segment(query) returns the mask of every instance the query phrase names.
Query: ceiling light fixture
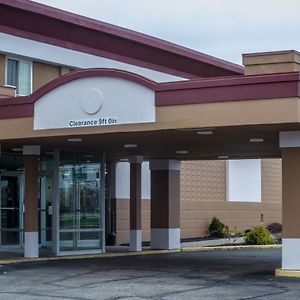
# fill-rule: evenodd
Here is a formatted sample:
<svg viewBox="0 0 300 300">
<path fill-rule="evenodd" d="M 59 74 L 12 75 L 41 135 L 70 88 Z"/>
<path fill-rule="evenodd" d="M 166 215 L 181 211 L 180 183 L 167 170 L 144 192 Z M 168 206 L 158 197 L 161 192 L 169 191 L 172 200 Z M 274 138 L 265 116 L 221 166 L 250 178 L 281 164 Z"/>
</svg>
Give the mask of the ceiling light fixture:
<svg viewBox="0 0 300 300">
<path fill-rule="evenodd" d="M 213 133 L 213 131 L 211 130 L 203 130 L 201 131 L 201 130 L 196 132 L 198 133 L 196 134 L 201 135 L 212 135 Z"/>
<path fill-rule="evenodd" d="M 220 159 L 228 159 L 229 157 L 230 156 L 222 155 L 217 157 Z"/>
<path fill-rule="evenodd" d="M 130 161 L 126 158 L 122 158 L 118 161 L 123 162 L 128 162 Z"/>
<path fill-rule="evenodd" d="M 249 139 L 249 142 L 254 143 L 259 143 L 264 142 L 264 139 L 262 138 L 253 138 Z"/>
<path fill-rule="evenodd" d="M 124 148 L 136 148 L 139 146 L 136 144 L 126 144 L 125 143 Z"/>
<path fill-rule="evenodd" d="M 82 138 L 68 138 L 68 141 L 71 142 L 81 142 L 82 140 Z"/>
<path fill-rule="evenodd" d="M 178 150 L 177 149 L 176 154 L 188 154 L 188 151 L 186 150 Z"/>
<path fill-rule="evenodd" d="M 21 148 L 12 148 L 12 151 L 17 152 L 21 152 L 24 150 Z"/>
</svg>

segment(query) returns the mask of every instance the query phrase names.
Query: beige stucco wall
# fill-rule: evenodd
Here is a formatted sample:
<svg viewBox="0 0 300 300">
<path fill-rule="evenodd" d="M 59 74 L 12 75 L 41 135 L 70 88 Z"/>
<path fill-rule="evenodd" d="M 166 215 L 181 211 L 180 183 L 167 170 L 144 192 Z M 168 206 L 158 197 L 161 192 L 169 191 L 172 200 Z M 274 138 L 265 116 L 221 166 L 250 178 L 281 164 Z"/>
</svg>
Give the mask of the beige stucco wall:
<svg viewBox="0 0 300 300">
<path fill-rule="evenodd" d="M 69 68 L 64 66 L 61 66 L 34 61 L 33 62 L 32 77 L 32 81 L 33 91 L 37 90 L 37 89 L 56 78 L 69 72 L 73 70 Z M 6 59 L 5 55 L 1 54 L 0 55 L 0 86 L 1 86 L 5 84 L 5 59 Z"/>
<path fill-rule="evenodd" d="M 223 222 L 231 227 L 235 226 L 244 230 L 262 224 L 267 225 L 272 222 L 281 222 L 281 159 L 264 159 L 262 162 L 262 203 L 253 203 L 231 202 L 226 201 L 226 166 L 225 161 L 194 161 L 182 163 L 181 182 L 181 238 L 202 236 L 207 234 L 207 229 L 210 222 L 214 216 L 219 218 Z M 129 239 L 129 199 L 117 199 L 117 244 L 126 243 Z M 142 205 L 142 218 L 143 240 L 150 240 L 150 200 L 143 200 Z"/>
<path fill-rule="evenodd" d="M 56 78 L 67 73 L 71 71 L 71 69 L 64 67 L 38 62 L 33 62 L 33 91 L 34 91 Z"/>
<path fill-rule="evenodd" d="M 224 161 L 200 161 L 184 163 L 182 168 L 181 187 L 181 238 L 200 236 L 206 234 L 209 223 L 214 216 L 219 218 L 223 222 L 231 227 L 235 226 L 244 230 L 256 225 L 260 225 L 262 218 L 264 226 L 274 221 L 281 222 L 281 160 L 277 159 L 266 159 L 262 161 L 262 203 L 230 202 L 226 201 L 226 166 Z"/>
</svg>

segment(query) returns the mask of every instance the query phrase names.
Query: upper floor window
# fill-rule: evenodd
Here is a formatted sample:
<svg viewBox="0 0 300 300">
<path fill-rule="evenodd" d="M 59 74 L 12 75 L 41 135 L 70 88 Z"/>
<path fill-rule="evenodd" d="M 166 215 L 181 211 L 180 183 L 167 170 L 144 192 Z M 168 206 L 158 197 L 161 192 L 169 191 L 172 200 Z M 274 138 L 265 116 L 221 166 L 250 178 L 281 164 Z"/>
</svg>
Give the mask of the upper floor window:
<svg viewBox="0 0 300 300">
<path fill-rule="evenodd" d="M 32 91 L 32 62 L 28 61 L 20 60 L 19 59 L 7 58 L 6 73 L 6 84 L 11 86 L 15 86 L 17 95 L 27 95 L 31 93 Z"/>
</svg>

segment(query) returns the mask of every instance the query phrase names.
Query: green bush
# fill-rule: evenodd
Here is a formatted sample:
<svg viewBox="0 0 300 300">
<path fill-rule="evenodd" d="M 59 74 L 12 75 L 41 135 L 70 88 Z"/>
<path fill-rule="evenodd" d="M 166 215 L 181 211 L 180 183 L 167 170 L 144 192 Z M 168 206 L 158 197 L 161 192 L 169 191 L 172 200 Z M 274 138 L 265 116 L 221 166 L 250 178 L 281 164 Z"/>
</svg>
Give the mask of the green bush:
<svg viewBox="0 0 300 300">
<path fill-rule="evenodd" d="M 208 228 L 208 229 L 210 236 L 217 237 L 221 237 L 221 238 L 225 237 L 226 233 L 226 228 L 225 224 L 222 223 L 218 218 L 214 217 L 211 222 Z"/>
<path fill-rule="evenodd" d="M 246 234 L 245 238 L 245 242 L 246 244 L 255 245 L 262 245 L 273 244 L 274 242 L 274 240 L 272 236 L 268 230 L 265 227 L 261 226 L 255 226 L 251 231 Z"/>
</svg>

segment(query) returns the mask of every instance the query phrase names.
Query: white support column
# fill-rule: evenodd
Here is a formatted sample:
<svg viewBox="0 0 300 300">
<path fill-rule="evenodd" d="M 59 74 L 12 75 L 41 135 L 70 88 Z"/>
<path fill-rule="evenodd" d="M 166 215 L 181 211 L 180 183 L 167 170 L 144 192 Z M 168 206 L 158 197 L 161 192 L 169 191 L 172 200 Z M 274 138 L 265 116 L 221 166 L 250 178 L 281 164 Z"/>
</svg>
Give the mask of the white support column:
<svg viewBox="0 0 300 300">
<path fill-rule="evenodd" d="M 176 249 L 180 248 L 180 176 L 181 162 L 174 160 L 150 160 L 151 180 L 151 249 Z"/>
</svg>

